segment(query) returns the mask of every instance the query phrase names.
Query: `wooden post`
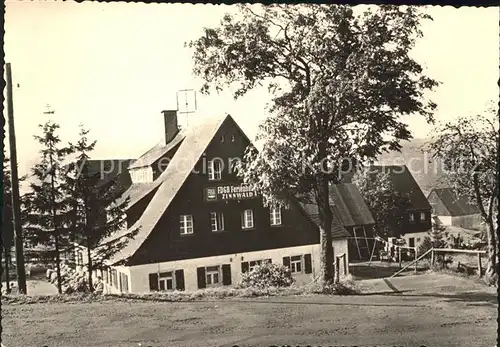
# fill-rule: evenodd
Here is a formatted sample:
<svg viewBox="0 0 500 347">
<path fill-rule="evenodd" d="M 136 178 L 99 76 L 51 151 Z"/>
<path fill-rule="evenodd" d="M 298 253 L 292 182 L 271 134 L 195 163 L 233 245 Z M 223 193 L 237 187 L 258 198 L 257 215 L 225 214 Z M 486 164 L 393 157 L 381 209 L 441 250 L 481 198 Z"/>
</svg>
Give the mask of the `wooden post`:
<svg viewBox="0 0 500 347">
<path fill-rule="evenodd" d="M 414 250 L 415 254 L 415 274 L 417 274 L 418 270 L 418 261 L 417 248 L 416 246 Z"/>
<path fill-rule="evenodd" d="M 482 254 L 478 253 L 478 273 L 479 277 L 482 277 L 482 268 L 481 255 Z"/>
<path fill-rule="evenodd" d="M 339 283 L 339 265 L 340 257 L 338 256 L 336 257 L 335 268 L 335 283 Z"/>
<path fill-rule="evenodd" d="M 435 266 L 434 265 L 435 259 L 435 253 L 433 248 L 431 251 L 431 267 Z"/>
<path fill-rule="evenodd" d="M 346 253 L 344 253 L 343 256 L 343 263 L 344 271 L 344 275 L 347 276 L 347 262 Z"/>
<path fill-rule="evenodd" d="M 375 247 L 376 247 L 377 239 L 375 239 L 374 242 L 373 247 L 370 258 L 368 266 L 370 266 L 372 259 L 374 255 Z"/>
<path fill-rule="evenodd" d="M 398 247 L 398 253 L 399 267 L 401 270 L 402 264 L 402 254 L 401 247 Z"/>
<path fill-rule="evenodd" d="M 11 182 L 11 192 L 13 215 L 14 238 L 17 272 L 18 292 L 21 294 L 27 294 L 26 278 L 24 258 L 23 241 L 21 222 L 18 169 L 16 145 L 13 104 L 12 76 L 10 63 L 6 63 L 7 106 L 9 134 L 10 156 Z"/>
</svg>

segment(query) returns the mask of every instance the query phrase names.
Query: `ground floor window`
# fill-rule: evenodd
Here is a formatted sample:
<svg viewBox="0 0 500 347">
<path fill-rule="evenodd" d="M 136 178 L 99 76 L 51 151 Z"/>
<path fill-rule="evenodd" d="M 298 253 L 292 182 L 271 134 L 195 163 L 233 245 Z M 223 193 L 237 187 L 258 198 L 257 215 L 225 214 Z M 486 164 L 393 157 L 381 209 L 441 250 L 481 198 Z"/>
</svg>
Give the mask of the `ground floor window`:
<svg viewBox="0 0 500 347">
<path fill-rule="evenodd" d="M 273 261 L 270 259 L 267 259 L 263 260 L 256 260 L 252 261 L 244 262 L 241 263 L 242 271 L 243 273 L 248 271 L 252 271 L 255 267 L 266 263 L 270 263 Z"/>
<path fill-rule="evenodd" d="M 159 291 L 178 290 L 185 291 L 184 272 L 182 269 L 177 269 L 179 270 L 151 273 L 149 275 L 149 281 L 150 291 Z"/>
<path fill-rule="evenodd" d="M 302 271 L 302 256 L 294 256 L 290 258 L 290 269 L 292 273 L 301 273 Z"/>
<path fill-rule="evenodd" d="M 173 272 L 163 272 L 159 274 L 159 283 L 158 281 L 160 291 L 171 290 L 175 289 Z"/>
<path fill-rule="evenodd" d="M 312 258 L 311 254 L 307 254 L 303 255 L 297 255 L 283 258 L 283 265 L 289 268 L 291 273 L 294 274 L 306 273 L 307 274 L 312 273 Z"/>
<path fill-rule="evenodd" d="M 221 266 L 219 265 L 215 266 L 201 267 L 197 268 L 198 286 L 199 290 L 207 287 L 223 285 L 231 285 L 231 264 L 225 264 Z"/>
<path fill-rule="evenodd" d="M 206 285 L 209 286 L 214 285 L 218 285 L 220 282 L 220 268 L 221 267 L 217 266 L 206 267 Z"/>
</svg>

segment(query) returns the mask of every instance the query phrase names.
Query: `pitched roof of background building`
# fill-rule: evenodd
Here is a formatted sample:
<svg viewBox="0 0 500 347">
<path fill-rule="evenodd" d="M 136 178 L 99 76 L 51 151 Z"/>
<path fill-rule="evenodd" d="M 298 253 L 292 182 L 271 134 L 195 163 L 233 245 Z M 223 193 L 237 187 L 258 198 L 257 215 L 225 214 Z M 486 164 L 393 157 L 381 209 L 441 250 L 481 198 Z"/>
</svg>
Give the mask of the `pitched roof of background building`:
<svg viewBox="0 0 500 347">
<path fill-rule="evenodd" d="M 441 188 L 437 189 L 433 189 L 429 194 L 429 196 L 434 192 L 439 198 L 445 206 L 449 212 L 451 216 L 460 216 L 476 214 L 480 213 L 478 207 L 468 202 L 468 201 L 465 197 L 460 195 L 452 188 Z"/>
<path fill-rule="evenodd" d="M 152 165 L 159 159 L 161 158 L 172 149 L 183 141 L 186 135 L 186 130 L 183 129 L 179 131 L 173 139 L 169 143 L 165 145 L 163 140 L 160 142 L 137 159 L 130 164 L 129 168 L 133 169 Z"/>
<path fill-rule="evenodd" d="M 369 168 L 371 172 L 386 173 L 388 174 L 391 181 L 397 191 L 401 193 L 408 194 L 411 207 L 410 209 L 419 210 L 423 210 L 432 209 L 430 204 L 412 175 L 406 165 L 390 165 L 386 166 L 374 165 Z"/>
<path fill-rule="evenodd" d="M 86 161 L 86 165 L 90 173 L 96 174 L 100 174 L 100 185 L 104 185 L 110 181 L 117 178 L 117 182 L 116 189 L 121 193 L 128 189 L 132 183 L 128 168 L 133 159 L 90 159 Z"/>
<path fill-rule="evenodd" d="M 349 234 L 342 224 L 337 216 L 333 214 L 331 229 L 332 238 L 336 239 L 339 238 L 344 238 L 350 236 Z M 321 226 L 321 223 L 318 210 L 318 206 L 316 204 L 308 203 L 302 203 L 301 201 L 300 205 L 312 221 L 319 227 Z"/>
<path fill-rule="evenodd" d="M 228 115 L 221 117 L 213 117 L 195 126 L 186 129 L 185 137 L 176 153 L 166 168 L 154 182 L 150 185 L 146 191 L 141 191 L 137 198 L 140 200 L 152 190 L 158 187 L 158 189 L 144 212 L 138 220 L 130 229 L 133 230 L 139 228 L 137 235 L 127 243 L 127 245 L 114 256 L 111 262 L 116 262 L 131 257 L 142 244 L 153 230 L 156 224 L 167 209 L 184 183 L 222 124 L 227 119 L 233 119 Z"/>
<path fill-rule="evenodd" d="M 335 184 L 330 185 L 330 202 L 333 206 L 336 213 L 343 226 L 348 226 L 367 225 L 375 223 L 374 219 L 359 190 L 355 184 L 349 183 L 344 183 L 342 184 Z"/>
</svg>

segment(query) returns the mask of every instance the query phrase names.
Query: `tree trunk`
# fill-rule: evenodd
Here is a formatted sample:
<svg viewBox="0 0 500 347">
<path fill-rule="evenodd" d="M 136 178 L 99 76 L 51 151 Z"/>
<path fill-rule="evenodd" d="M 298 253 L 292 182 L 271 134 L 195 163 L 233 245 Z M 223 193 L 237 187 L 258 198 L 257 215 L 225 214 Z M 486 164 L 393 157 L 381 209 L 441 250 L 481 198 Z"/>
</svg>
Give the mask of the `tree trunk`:
<svg viewBox="0 0 500 347">
<path fill-rule="evenodd" d="M 61 263 L 60 256 L 60 252 L 59 237 L 56 233 L 55 238 L 55 243 L 56 263 L 57 284 L 58 293 L 62 295 L 62 283 L 61 272 L 60 261 Z"/>
<path fill-rule="evenodd" d="M 490 220 L 488 224 L 488 249 L 487 262 L 485 274 L 485 279 L 488 284 L 493 285 L 497 282 L 498 277 L 497 268 L 497 247 L 496 232 L 492 220 Z"/>
<path fill-rule="evenodd" d="M 87 240 L 86 244 L 87 252 L 87 261 L 88 281 L 89 291 L 93 293 L 92 268 L 91 249 L 91 243 L 88 237 Z"/>
<path fill-rule="evenodd" d="M 334 262 L 334 258 L 331 229 L 332 225 L 332 218 L 333 218 L 329 203 L 329 185 L 328 178 L 322 175 L 317 182 L 317 201 L 321 225 L 320 230 L 321 263 L 321 272 L 320 279 L 323 286 L 335 283 L 334 282 L 334 272 L 333 268 Z"/>
</svg>

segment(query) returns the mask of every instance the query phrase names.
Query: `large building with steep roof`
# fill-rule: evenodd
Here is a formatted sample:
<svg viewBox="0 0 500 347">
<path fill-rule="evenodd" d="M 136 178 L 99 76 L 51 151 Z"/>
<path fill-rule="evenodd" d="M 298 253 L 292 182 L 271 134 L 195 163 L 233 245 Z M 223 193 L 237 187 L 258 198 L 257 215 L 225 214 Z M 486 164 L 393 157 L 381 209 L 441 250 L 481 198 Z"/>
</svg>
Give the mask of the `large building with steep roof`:
<svg viewBox="0 0 500 347">
<path fill-rule="evenodd" d="M 298 283 L 307 283 L 319 276 L 320 266 L 319 228 L 313 216 L 297 202 L 286 208 L 265 207 L 261 197 L 242 182 L 235 173 L 234 165 L 241 158 L 250 141 L 232 117 L 228 115 L 206 119 L 198 124 L 182 130 L 178 128 L 176 111 L 164 111 L 165 129 L 165 139 L 129 165 L 129 171 L 132 183 L 125 192 L 122 199 L 129 199 L 127 214 L 127 231 L 138 229 L 138 235 L 109 261 L 110 269 L 102 273 L 107 292 L 147 292 L 161 290 L 195 290 L 215 286 L 230 285 L 238 282 L 243 272 L 264 261 L 282 264 L 289 267 Z M 336 255 L 346 254 L 345 263 L 339 267 L 348 271 L 348 255 L 347 238 L 349 234 L 343 226 L 339 224 L 332 228 L 334 251 Z"/>
</svg>

